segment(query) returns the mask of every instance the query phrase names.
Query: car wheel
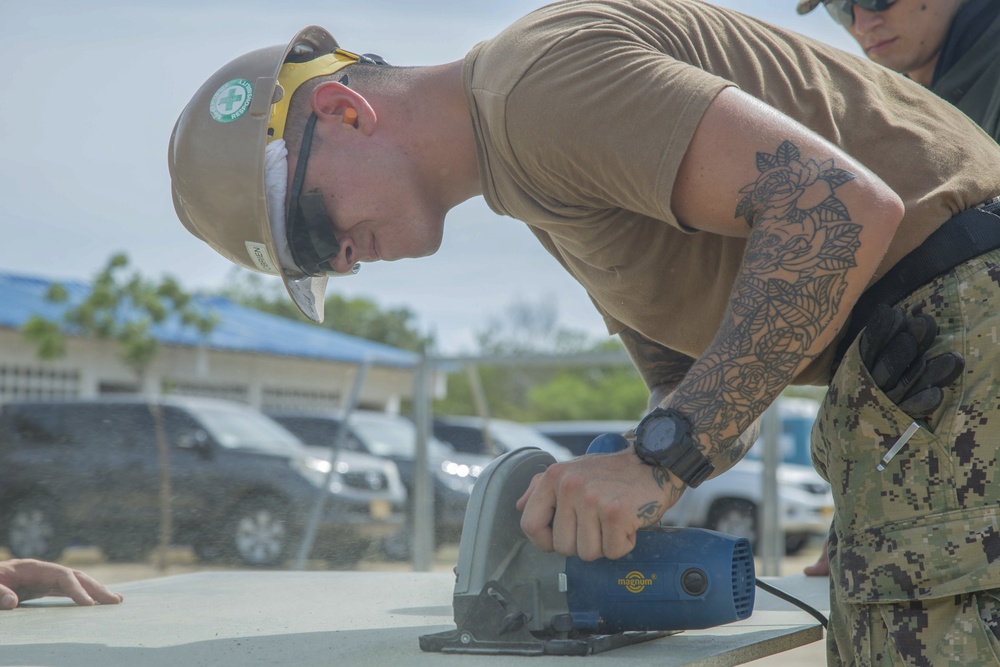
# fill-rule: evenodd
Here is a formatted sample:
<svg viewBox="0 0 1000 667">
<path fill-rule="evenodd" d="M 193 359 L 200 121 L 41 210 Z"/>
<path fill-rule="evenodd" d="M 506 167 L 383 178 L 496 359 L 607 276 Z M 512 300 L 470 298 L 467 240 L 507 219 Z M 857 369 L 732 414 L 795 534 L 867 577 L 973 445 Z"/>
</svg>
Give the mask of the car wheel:
<svg viewBox="0 0 1000 667">
<path fill-rule="evenodd" d="M 155 545 L 150 539 L 144 536 L 134 536 L 124 535 L 113 541 L 101 545 L 101 549 L 107 561 L 120 563 L 125 562 L 136 562 L 145 561 Z"/>
<path fill-rule="evenodd" d="M 397 532 L 383 539 L 381 546 L 381 550 L 383 554 L 389 561 L 402 562 L 410 560 L 411 530 L 409 526 L 405 526 Z"/>
<path fill-rule="evenodd" d="M 364 557 L 371 545 L 371 540 L 361 537 L 356 537 L 349 540 L 343 540 L 327 546 L 323 552 L 323 556 L 330 567 L 340 569 L 351 569 Z"/>
<path fill-rule="evenodd" d="M 731 499 L 717 502 L 710 513 L 708 528 L 724 533 L 746 538 L 750 541 L 752 548 L 756 548 L 758 533 L 756 511 L 754 504 L 748 501 Z"/>
<path fill-rule="evenodd" d="M 414 518 L 408 513 L 406 523 L 402 528 L 395 533 L 383 539 L 380 545 L 380 550 L 387 560 L 399 562 L 409 561 L 412 557 L 411 548 L 412 547 Z M 437 549 L 446 544 L 459 542 L 460 537 L 460 530 L 457 532 L 443 528 L 443 521 L 439 518 L 435 518 L 435 535 L 434 548 Z"/>
<path fill-rule="evenodd" d="M 785 549 L 786 555 L 794 555 L 800 552 L 805 547 L 809 540 L 809 536 L 801 534 L 787 534 L 785 538 Z"/>
<path fill-rule="evenodd" d="M 239 561 L 252 567 L 270 567 L 283 562 L 288 556 L 291 538 L 287 505 L 274 497 L 264 496 L 247 500 L 240 504 L 229 520 L 227 529 L 224 534 L 229 542 L 228 546 Z"/>
<path fill-rule="evenodd" d="M 207 563 L 211 563 L 224 559 L 227 553 L 226 547 L 224 543 L 224 539 L 220 532 L 214 531 L 206 531 L 205 533 L 198 535 L 193 539 L 192 550 L 199 561 Z"/>
<path fill-rule="evenodd" d="M 9 550 L 15 558 L 32 558 L 50 561 L 54 561 L 59 559 L 66 545 L 66 538 L 62 522 L 61 514 L 53 500 L 44 496 L 28 496 L 14 501 L 9 507 L 7 514 L 5 542 Z"/>
</svg>

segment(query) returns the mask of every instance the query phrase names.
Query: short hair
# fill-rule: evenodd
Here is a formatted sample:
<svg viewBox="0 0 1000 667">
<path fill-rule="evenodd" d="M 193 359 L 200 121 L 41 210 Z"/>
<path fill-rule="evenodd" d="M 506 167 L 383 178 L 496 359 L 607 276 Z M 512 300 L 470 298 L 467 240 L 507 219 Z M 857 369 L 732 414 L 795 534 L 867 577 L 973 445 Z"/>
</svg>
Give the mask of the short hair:
<svg viewBox="0 0 1000 667">
<path fill-rule="evenodd" d="M 348 85 L 361 87 L 366 90 L 388 89 L 398 84 L 414 68 L 359 62 L 348 66 L 332 74 L 312 78 L 303 83 L 293 94 L 290 104 L 283 137 L 290 152 L 297 152 L 310 114 L 310 99 L 313 92 L 318 85 L 326 82 L 343 80 L 344 76 L 348 76 Z"/>
</svg>

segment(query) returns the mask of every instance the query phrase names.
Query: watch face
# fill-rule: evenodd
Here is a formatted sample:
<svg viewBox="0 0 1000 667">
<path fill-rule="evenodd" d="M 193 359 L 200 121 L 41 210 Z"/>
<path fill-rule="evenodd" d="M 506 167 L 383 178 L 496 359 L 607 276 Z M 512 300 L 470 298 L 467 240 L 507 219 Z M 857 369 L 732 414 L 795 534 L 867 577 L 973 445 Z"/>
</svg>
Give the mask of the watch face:
<svg viewBox="0 0 1000 667">
<path fill-rule="evenodd" d="M 678 424 L 672 418 L 664 417 L 655 420 L 649 425 L 643 438 L 643 447 L 649 451 L 654 452 L 661 452 L 667 450 L 674 444 L 677 437 Z"/>
<path fill-rule="evenodd" d="M 691 487 L 698 487 L 714 470 L 714 466 L 698 449 L 691 436 L 690 426 L 685 417 L 671 409 L 664 410 L 659 408 L 642 419 L 636 430 L 635 451 L 640 460 L 647 464 L 664 468 Z"/>
</svg>

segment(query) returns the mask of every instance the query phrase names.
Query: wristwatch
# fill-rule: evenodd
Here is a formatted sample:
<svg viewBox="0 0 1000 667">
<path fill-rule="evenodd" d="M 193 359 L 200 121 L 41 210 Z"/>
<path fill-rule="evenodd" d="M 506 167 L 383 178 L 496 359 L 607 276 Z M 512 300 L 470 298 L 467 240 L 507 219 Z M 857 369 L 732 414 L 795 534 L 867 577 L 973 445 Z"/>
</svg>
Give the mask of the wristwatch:
<svg viewBox="0 0 1000 667">
<path fill-rule="evenodd" d="M 640 460 L 649 465 L 665 468 L 679 478 L 689 487 L 697 487 L 715 471 L 714 465 L 700 452 L 691 435 L 691 426 L 685 417 L 675 410 L 658 407 L 644 417 L 635 429 L 634 449 Z"/>
</svg>

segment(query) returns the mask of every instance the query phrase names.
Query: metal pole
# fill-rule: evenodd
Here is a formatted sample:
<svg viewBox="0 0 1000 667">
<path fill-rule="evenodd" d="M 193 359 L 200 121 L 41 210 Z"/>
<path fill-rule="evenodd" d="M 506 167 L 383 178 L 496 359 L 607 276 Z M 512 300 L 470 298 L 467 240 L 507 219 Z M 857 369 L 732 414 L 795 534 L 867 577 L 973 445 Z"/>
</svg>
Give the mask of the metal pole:
<svg viewBox="0 0 1000 667">
<path fill-rule="evenodd" d="M 780 522 L 780 504 L 778 492 L 777 471 L 780 457 L 779 446 L 781 431 L 781 421 L 776 400 L 765 412 L 762 417 L 763 445 L 762 499 L 761 516 L 761 530 L 759 542 L 764 576 L 778 576 L 780 572 L 780 563 L 784 553 L 784 537 Z"/>
<path fill-rule="evenodd" d="M 434 501 L 428 449 L 431 425 L 431 396 L 430 385 L 433 362 L 424 355 L 416 371 L 414 393 L 414 416 L 416 431 L 416 448 L 414 466 L 413 496 L 410 500 L 413 509 L 412 516 L 413 523 L 411 553 L 413 571 L 428 571 L 432 569 L 435 546 L 435 532 Z"/>
<path fill-rule="evenodd" d="M 481 429 L 485 449 L 482 453 L 494 457 L 498 456 L 501 452 L 498 451 L 489 432 L 489 426 L 490 414 L 488 405 L 477 364 L 466 364 L 467 375 L 477 411 L 481 419 Z"/>
<path fill-rule="evenodd" d="M 306 561 L 313 548 L 317 531 L 322 515 L 326 499 L 329 494 L 329 488 L 336 470 L 337 459 L 348 430 L 348 422 L 359 401 L 361 391 L 372 360 L 366 356 L 361 362 L 349 396 L 343 412 L 342 419 L 336 431 L 335 436 L 330 448 L 330 465 L 323 482 L 317 493 L 316 498 L 294 565 L 294 570 L 303 570 Z"/>
</svg>

